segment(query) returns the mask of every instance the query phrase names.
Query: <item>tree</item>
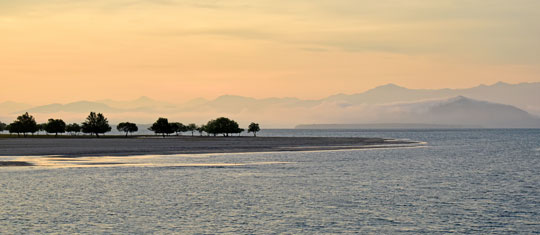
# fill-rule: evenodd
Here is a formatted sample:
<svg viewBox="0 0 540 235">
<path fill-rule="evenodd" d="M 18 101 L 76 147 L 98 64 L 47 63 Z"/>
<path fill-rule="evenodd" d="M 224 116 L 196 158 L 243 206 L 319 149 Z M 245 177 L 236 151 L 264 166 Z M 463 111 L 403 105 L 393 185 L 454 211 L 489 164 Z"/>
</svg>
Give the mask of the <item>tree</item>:
<svg viewBox="0 0 540 235">
<path fill-rule="evenodd" d="M 168 135 L 172 133 L 174 133 L 172 126 L 169 123 L 167 118 L 162 118 L 160 117 L 149 129 L 148 127 L 149 130 L 154 132 L 157 134 L 162 134 L 162 135 L 164 138 L 166 134 Z"/>
<path fill-rule="evenodd" d="M 6 126 L 6 131 L 7 129 L 11 136 L 12 133 L 18 133 L 16 134 L 20 135 L 21 131 L 20 123 L 14 123 L 16 122 L 12 123 Z"/>
<path fill-rule="evenodd" d="M 95 134 L 97 138 L 99 138 L 99 134 L 102 134 L 111 131 L 111 127 L 108 123 L 107 117 L 106 119 L 102 113 L 100 113 L 96 114 L 95 112 L 91 112 L 87 118 L 85 122 L 82 123 L 82 131 L 85 133 Z"/>
<path fill-rule="evenodd" d="M 192 123 L 186 126 L 187 127 L 187 131 L 191 131 L 193 137 L 194 135 L 194 130 L 195 132 L 198 128 L 196 124 Z"/>
<path fill-rule="evenodd" d="M 253 123 L 253 122 L 249 125 L 248 129 L 248 133 L 252 133 L 251 132 L 255 135 L 253 136 L 256 137 L 256 133 L 260 131 L 260 128 L 258 123 Z"/>
<path fill-rule="evenodd" d="M 38 131 L 38 127 L 36 122 L 33 116 L 29 115 L 26 111 L 26 113 L 22 115 L 17 117 L 17 120 L 10 124 L 10 133 L 17 133 L 19 136 L 21 132 L 25 138 L 27 135 L 25 134 L 29 133 L 33 133 L 32 134 Z"/>
<path fill-rule="evenodd" d="M 126 122 L 122 122 L 117 125 L 117 130 L 121 132 L 125 132 L 126 138 L 128 135 L 128 133 L 138 132 L 138 128 L 136 124 L 134 123 Z"/>
<path fill-rule="evenodd" d="M 11 131 L 12 127 L 11 129 L 11 124 L 7 124 L 5 128 L 5 131 L 8 131 L 10 135 L 14 132 Z"/>
<path fill-rule="evenodd" d="M 239 137 L 241 133 L 245 131 L 246 130 L 242 128 L 238 128 L 235 132 L 232 132 L 238 134 Z"/>
<path fill-rule="evenodd" d="M 47 133 L 55 133 L 55 138 L 58 134 L 59 133 L 65 133 L 66 129 L 66 125 L 64 121 L 60 119 L 49 119 L 48 122 L 44 128 Z"/>
<path fill-rule="evenodd" d="M 177 122 L 172 122 L 174 123 L 170 123 L 171 129 L 172 129 L 172 133 L 176 133 L 177 137 L 179 134 L 179 133 L 184 132 L 187 130 L 187 127 L 181 123 Z"/>
<path fill-rule="evenodd" d="M 1 122 L 0 123 L 0 132 L 4 132 L 2 131 L 7 130 L 7 125 L 5 123 Z"/>
<path fill-rule="evenodd" d="M 215 120 L 211 120 L 205 125 L 204 126 L 204 131 L 209 135 L 217 136 L 215 135 L 219 134 L 218 127 L 216 120 Z"/>
<path fill-rule="evenodd" d="M 80 132 L 81 132 L 81 126 L 76 123 L 72 123 L 74 124 L 70 124 L 66 126 L 66 131 L 72 134 L 72 135 L 76 134 L 75 135 Z"/>
<path fill-rule="evenodd" d="M 221 134 L 226 137 L 233 133 L 240 133 L 244 130 L 241 129 L 236 121 L 223 117 L 221 117 L 214 120 L 209 121 L 206 125 L 205 128 L 205 132 L 212 134 L 215 136 L 218 134 Z"/>
</svg>

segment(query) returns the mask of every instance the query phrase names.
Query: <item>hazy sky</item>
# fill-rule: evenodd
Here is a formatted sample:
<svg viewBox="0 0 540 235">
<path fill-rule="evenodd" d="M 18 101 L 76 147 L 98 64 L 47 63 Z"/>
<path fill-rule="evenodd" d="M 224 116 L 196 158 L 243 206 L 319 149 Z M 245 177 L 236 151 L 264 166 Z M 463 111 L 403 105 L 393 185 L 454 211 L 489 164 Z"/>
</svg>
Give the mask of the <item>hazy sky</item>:
<svg viewBox="0 0 540 235">
<path fill-rule="evenodd" d="M 405 1 L 389 0 L 87 0 L 0 0 L 0 78 L 2 86 L 0 101 L 11 100 L 34 103 L 66 102 L 83 99 L 96 100 L 105 98 L 130 99 L 145 95 L 161 100 L 179 101 L 197 97 L 211 98 L 225 94 L 245 95 L 254 97 L 291 96 L 302 98 L 318 98 L 337 93 L 355 93 L 389 82 L 412 88 L 466 87 L 503 81 L 512 83 L 540 81 L 540 0 L 409 0 Z"/>
</svg>

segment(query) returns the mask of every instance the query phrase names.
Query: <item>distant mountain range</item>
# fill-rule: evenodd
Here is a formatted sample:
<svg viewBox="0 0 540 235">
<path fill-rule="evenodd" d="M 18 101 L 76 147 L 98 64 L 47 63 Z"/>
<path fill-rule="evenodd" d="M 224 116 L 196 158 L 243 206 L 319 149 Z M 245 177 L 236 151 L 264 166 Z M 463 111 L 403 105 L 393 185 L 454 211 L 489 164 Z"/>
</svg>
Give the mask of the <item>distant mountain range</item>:
<svg viewBox="0 0 540 235">
<path fill-rule="evenodd" d="M 316 100 L 304 100 L 296 98 L 275 98 L 257 99 L 248 97 L 225 95 L 212 100 L 200 98 L 180 104 L 158 101 L 144 96 L 135 100 L 125 101 L 104 100 L 92 101 L 80 101 L 64 104 L 52 104 L 37 106 L 7 101 L 0 104 L 0 119 L 10 119 L 23 112 L 27 111 L 38 117 L 48 117 L 61 114 L 80 119 L 86 113 L 93 111 L 106 113 L 114 121 L 131 120 L 144 123 L 149 123 L 159 116 L 165 116 L 188 122 L 198 122 L 219 116 L 228 116 L 246 123 L 257 121 L 266 126 L 275 127 L 292 127 L 302 123 L 360 124 L 377 125 L 384 123 L 418 125 L 464 127 L 540 127 L 538 120 L 540 113 L 540 83 L 509 84 L 500 82 L 489 86 L 483 85 L 465 89 L 440 89 L 436 90 L 420 89 L 410 89 L 392 84 L 384 85 L 358 94 L 339 94 Z"/>
<path fill-rule="evenodd" d="M 380 86 L 365 92 L 351 95 L 339 94 L 323 99 L 327 101 L 345 101 L 354 104 L 377 104 L 397 102 L 405 102 L 461 96 L 498 103 L 512 105 L 525 110 L 533 114 L 540 116 L 540 83 L 529 83 L 511 84 L 499 82 L 490 86 L 482 85 L 471 88 L 461 89 L 437 89 L 433 90 L 427 89 L 410 89 L 391 84 Z"/>
<path fill-rule="evenodd" d="M 540 116 L 540 83 L 532 83 L 510 84 L 499 82 L 490 86 L 482 85 L 476 87 L 464 89 L 437 89 L 433 90 L 425 89 L 409 89 L 393 84 L 389 84 L 377 87 L 362 93 L 352 94 L 340 94 L 331 96 L 317 100 L 303 100 L 295 98 L 278 98 L 256 99 L 248 97 L 226 95 L 210 101 L 206 100 L 197 99 L 197 102 L 187 102 L 197 104 L 191 107 L 185 106 L 194 110 L 209 109 L 228 111 L 257 110 L 278 106 L 283 107 L 313 107 L 325 103 L 337 102 L 344 106 L 357 105 L 365 105 L 398 103 L 450 98 L 460 96 L 515 106 L 528 112 L 535 115 Z"/>
<path fill-rule="evenodd" d="M 369 124 L 358 124 L 354 123 L 346 124 L 322 124 L 300 125 L 295 127 L 299 129 L 374 129 L 401 128 L 405 129 L 412 128 L 503 128 L 540 128 L 540 118 L 534 116 L 524 111 L 513 106 L 470 99 L 462 96 L 458 96 L 447 100 L 440 100 L 379 106 L 376 110 L 370 111 L 378 114 L 376 119 L 366 120 L 360 122 Z"/>
</svg>

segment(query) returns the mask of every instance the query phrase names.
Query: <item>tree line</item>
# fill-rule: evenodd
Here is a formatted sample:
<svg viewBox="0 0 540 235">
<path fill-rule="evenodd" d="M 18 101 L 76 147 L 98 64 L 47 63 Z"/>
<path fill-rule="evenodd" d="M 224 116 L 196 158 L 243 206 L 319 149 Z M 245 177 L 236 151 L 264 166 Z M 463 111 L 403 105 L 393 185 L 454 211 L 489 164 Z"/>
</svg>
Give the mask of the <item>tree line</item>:
<svg viewBox="0 0 540 235">
<path fill-rule="evenodd" d="M 0 122 L 0 132 L 7 131 L 11 134 L 15 133 L 20 136 L 22 134 L 25 138 L 28 134 L 32 134 L 42 131 L 56 135 L 67 132 L 73 135 L 77 135 L 81 132 L 93 135 L 97 137 L 112 130 L 107 118 L 101 113 L 91 112 L 83 123 L 79 124 L 77 123 L 67 124 L 61 119 L 50 119 L 45 123 L 38 124 L 33 116 L 27 113 L 17 117 L 13 122 L 8 125 L 4 123 Z M 226 137 L 235 134 L 240 134 L 246 130 L 239 127 L 237 122 L 226 117 L 222 117 L 209 121 L 205 124 L 201 125 L 197 125 L 193 123 L 186 125 L 179 122 L 173 122 L 169 123 L 168 119 L 160 117 L 152 125 L 148 130 L 152 131 L 157 135 L 168 136 L 174 133 L 178 134 L 184 132 L 191 132 L 192 137 L 196 131 L 202 136 L 204 132 L 209 136 L 213 136 L 222 135 Z M 127 122 L 121 122 L 116 127 L 117 131 L 124 132 L 126 137 L 131 133 L 137 132 L 139 129 L 135 123 Z M 248 127 L 248 133 L 253 133 L 254 137 L 260 130 L 259 124 L 251 123 Z"/>
</svg>

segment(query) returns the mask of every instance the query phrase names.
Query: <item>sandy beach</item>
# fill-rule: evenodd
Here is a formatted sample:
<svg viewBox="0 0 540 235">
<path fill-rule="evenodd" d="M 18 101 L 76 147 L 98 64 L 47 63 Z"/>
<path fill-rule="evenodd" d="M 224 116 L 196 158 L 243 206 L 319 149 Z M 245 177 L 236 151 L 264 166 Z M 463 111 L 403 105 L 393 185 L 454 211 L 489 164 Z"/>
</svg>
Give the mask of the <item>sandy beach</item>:
<svg viewBox="0 0 540 235">
<path fill-rule="evenodd" d="M 411 145 L 416 142 L 400 141 L 377 138 L 351 138 L 307 137 L 218 137 L 191 137 L 183 136 L 163 138 L 153 137 L 125 138 L 9 138 L 0 139 L 0 156 L 38 156 L 55 155 L 63 157 L 108 156 L 119 156 L 185 154 L 225 153 L 292 151 L 310 151 L 392 147 L 401 147 Z"/>
</svg>

